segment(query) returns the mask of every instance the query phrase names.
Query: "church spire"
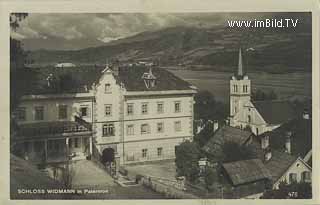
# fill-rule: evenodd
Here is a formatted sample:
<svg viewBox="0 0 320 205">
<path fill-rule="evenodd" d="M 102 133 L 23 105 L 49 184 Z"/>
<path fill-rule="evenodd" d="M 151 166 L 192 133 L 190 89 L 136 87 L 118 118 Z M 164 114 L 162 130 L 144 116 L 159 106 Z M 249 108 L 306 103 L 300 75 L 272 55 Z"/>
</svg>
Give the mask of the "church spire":
<svg viewBox="0 0 320 205">
<path fill-rule="evenodd" d="M 242 63 L 242 59 L 241 46 L 239 50 L 239 54 L 238 69 L 238 76 L 243 76 L 243 70 Z"/>
</svg>

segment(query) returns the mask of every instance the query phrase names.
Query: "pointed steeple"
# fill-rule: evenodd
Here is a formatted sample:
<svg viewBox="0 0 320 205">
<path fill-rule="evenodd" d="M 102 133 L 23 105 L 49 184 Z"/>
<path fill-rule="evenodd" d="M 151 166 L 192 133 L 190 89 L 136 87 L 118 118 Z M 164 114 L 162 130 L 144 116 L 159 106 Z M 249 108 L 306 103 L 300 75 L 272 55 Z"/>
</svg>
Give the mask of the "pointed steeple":
<svg viewBox="0 0 320 205">
<path fill-rule="evenodd" d="M 243 70 L 242 63 L 242 59 L 241 46 L 239 50 L 239 54 L 238 69 L 238 76 L 243 76 Z"/>
</svg>

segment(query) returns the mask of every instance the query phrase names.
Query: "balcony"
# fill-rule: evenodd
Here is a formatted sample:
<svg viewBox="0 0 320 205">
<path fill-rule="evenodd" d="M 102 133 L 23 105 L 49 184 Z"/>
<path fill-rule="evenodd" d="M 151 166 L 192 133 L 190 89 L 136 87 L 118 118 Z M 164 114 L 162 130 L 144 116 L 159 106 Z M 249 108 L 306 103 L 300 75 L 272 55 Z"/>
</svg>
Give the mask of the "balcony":
<svg viewBox="0 0 320 205">
<path fill-rule="evenodd" d="M 15 138 L 20 139 L 28 138 L 49 137 L 55 137 L 53 136 L 61 137 L 73 135 L 81 135 L 92 134 L 92 128 L 91 124 L 86 122 L 86 124 L 85 124 L 80 121 L 56 121 L 52 122 L 42 122 L 23 124 L 18 126 Z"/>
</svg>

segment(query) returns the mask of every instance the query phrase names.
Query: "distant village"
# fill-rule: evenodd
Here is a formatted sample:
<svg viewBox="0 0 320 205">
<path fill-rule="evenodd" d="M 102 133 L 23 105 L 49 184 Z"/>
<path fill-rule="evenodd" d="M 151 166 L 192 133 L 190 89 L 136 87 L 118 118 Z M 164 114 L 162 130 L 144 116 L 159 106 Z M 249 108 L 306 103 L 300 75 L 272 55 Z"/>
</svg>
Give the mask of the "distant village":
<svg viewBox="0 0 320 205">
<path fill-rule="evenodd" d="M 230 76 L 229 87 L 229 112 L 224 120 L 195 118 L 199 89 L 165 69 L 159 67 L 157 62 L 142 60 L 134 62 L 122 62 L 114 61 L 75 73 L 77 65 L 68 62 L 58 63 L 45 71 L 34 81 L 38 89 L 30 89 L 22 96 L 11 117 L 11 167 L 15 168 L 11 173 L 11 197 L 16 198 L 27 197 L 16 192 L 18 188 L 32 189 L 32 184 L 26 184 L 25 177 L 38 182 L 37 186 L 47 188 L 93 188 L 117 190 L 115 194 L 129 192 L 134 187 L 141 190 L 139 197 L 188 199 L 193 198 L 233 199 L 238 198 L 252 199 L 269 198 L 312 198 L 312 113 L 311 106 L 305 105 L 297 107 L 292 102 L 285 100 L 253 100 L 250 73 L 247 73 L 242 61 L 242 50 L 239 49 L 237 70 Z M 55 75 L 57 69 L 63 71 L 59 77 Z M 97 198 L 112 197 L 101 194 Z M 19 173 L 18 169 L 27 170 Z"/>
</svg>

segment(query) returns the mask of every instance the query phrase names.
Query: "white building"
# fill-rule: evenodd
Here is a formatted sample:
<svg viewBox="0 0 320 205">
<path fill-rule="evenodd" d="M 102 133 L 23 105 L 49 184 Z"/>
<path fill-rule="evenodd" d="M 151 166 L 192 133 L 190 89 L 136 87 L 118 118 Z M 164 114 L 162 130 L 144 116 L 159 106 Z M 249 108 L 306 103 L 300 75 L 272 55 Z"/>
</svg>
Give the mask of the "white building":
<svg viewBox="0 0 320 205">
<path fill-rule="evenodd" d="M 239 51 L 239 56 L 238 71 L 236 75 L 233 75 L 230 81 L 230 125 L 234 127 L 238 127 L 242 129 L 249 127 L 254 134 L 258 135 L 267 131 L 270 131 L 278 127 L 282 124 L 294 118 L 294 110 L 291 104 L 287 101 L 275 100 L 271 101 L 251 101 L 251 81 L 247 75 L 243 73 L 242 59 L 241 48 Z"/>
<path fill-rule="evenodd" d="M 193 140 L 193 108 L 195 88 L 166 70 L 159 68 L 144 67 L 120 68 L 115 65 L 112 69 L 107 66 L 101 73 L 101 69 L 92 69 L 92 77 L 88 77 L 90 71 L 81 76 L 82 84 L 77 85 L 76 93 L 69 93 L 64 89 L 63 93 L 45 94 L 32 93 L 23 97 L 17 112 L 18 126 L 18 133 L 13 141 L 22 148 L 27 158 L 32 159 L 36 157 L 45 155 L 46 159 L 50 158 L 50 151 L 66 152 L 66 142 L 69 146 L 68 150 L 72 155 L 80 157 L 91 155 L 104 158 L 108 161 L 116 161 L 121 164 L 167 159 L 175 158 L 175 146 L 186 140 Z M 78 72 L 74 68 L 72 72 Z M 43 132 L 39 131 L 43 127 Z"/>
</svg>

